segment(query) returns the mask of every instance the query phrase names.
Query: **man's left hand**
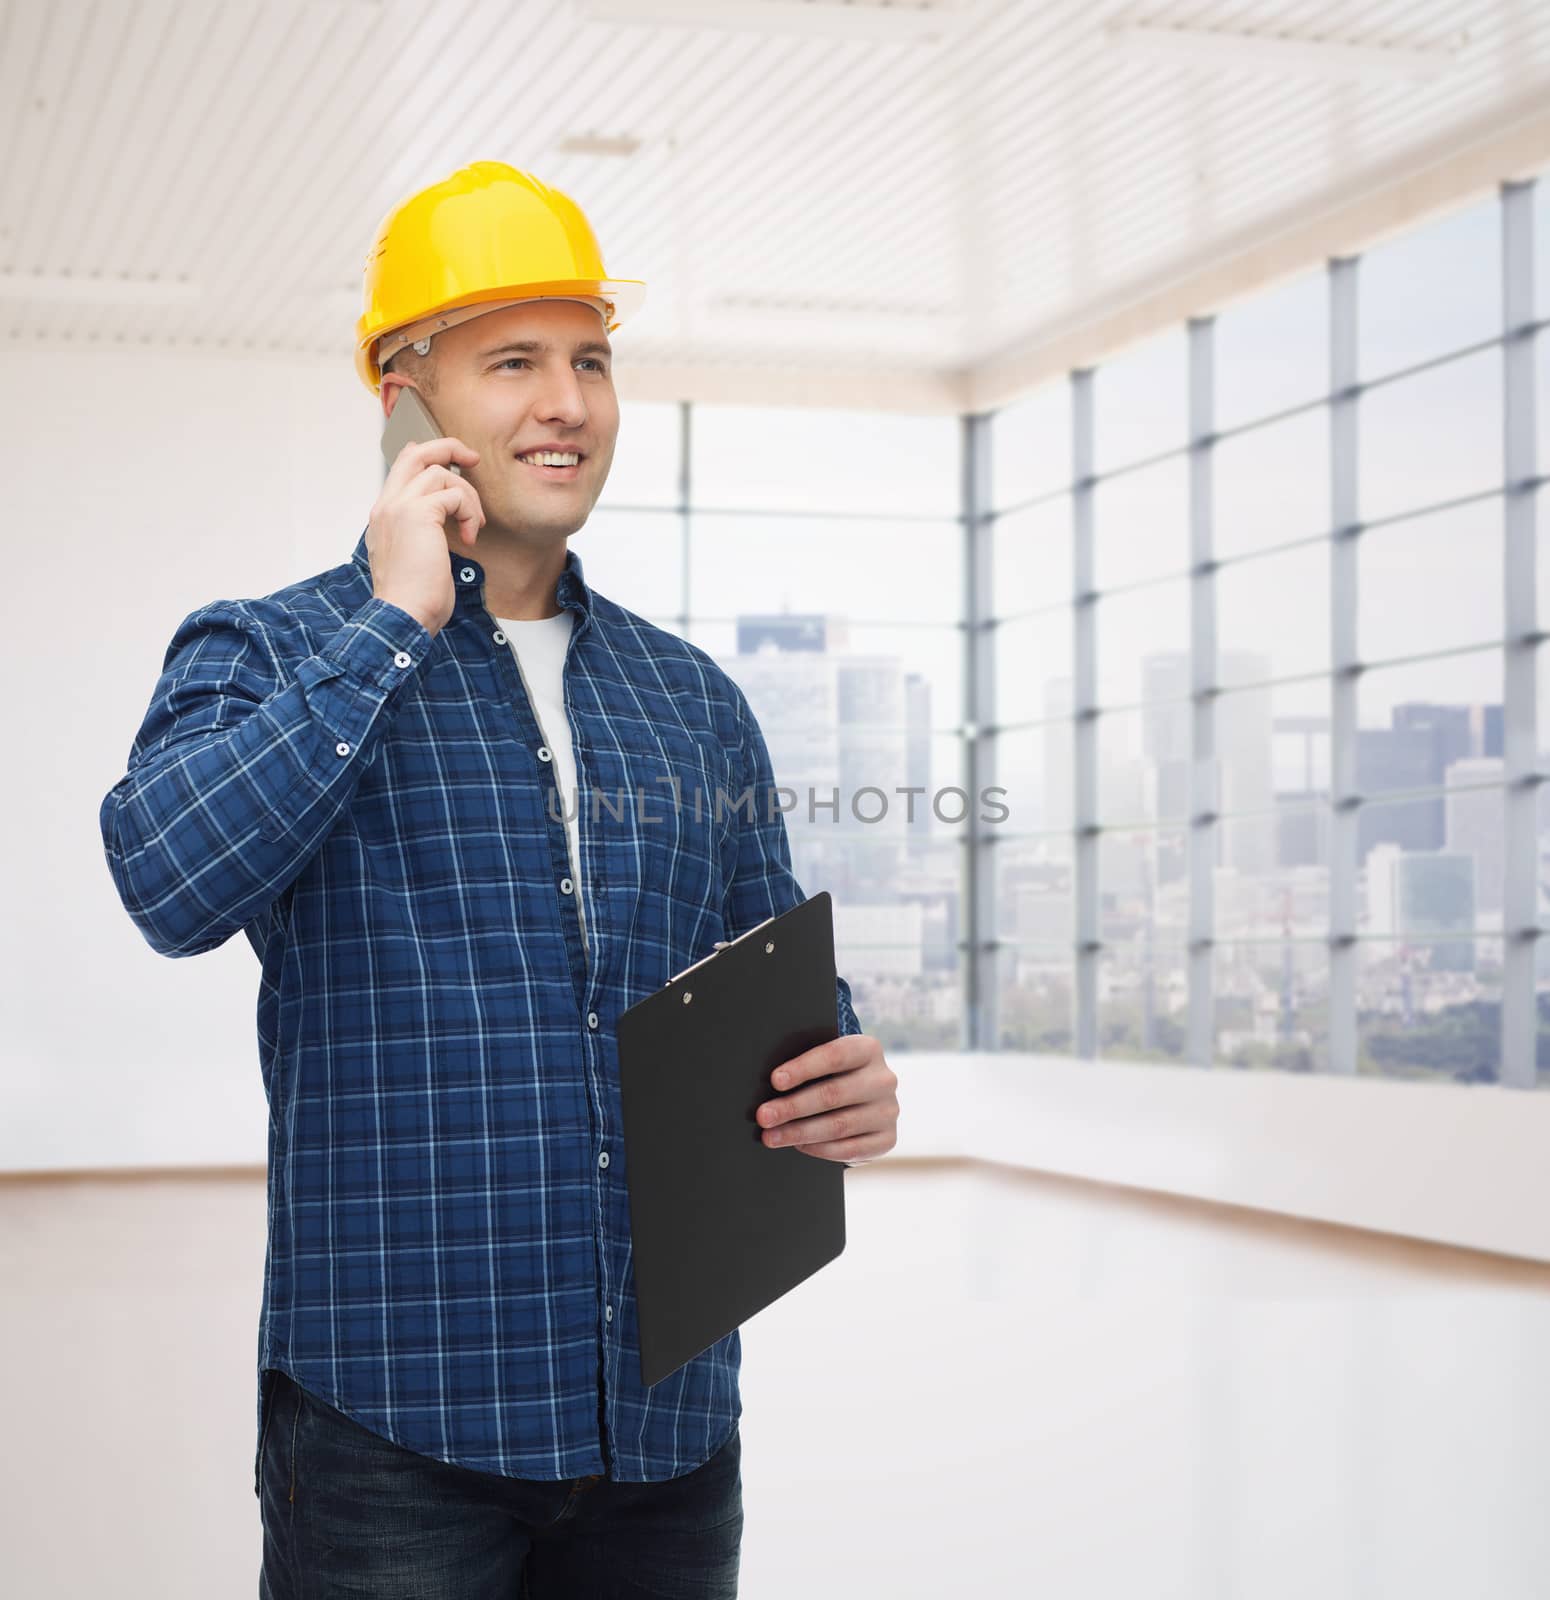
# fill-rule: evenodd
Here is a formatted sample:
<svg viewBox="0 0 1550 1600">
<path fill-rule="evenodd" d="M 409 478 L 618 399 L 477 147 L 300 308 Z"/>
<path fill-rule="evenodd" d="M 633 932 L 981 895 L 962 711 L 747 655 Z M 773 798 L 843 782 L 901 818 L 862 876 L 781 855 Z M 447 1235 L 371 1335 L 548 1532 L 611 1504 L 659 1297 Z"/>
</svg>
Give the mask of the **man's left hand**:
<svg viewBox="0 0 1550 1600">
<path fill-rule="evenodd" d="M 896 1074 L 886 1064 L 879 1039 L 863 1033 L 839 1036 L 786 1061 L 774 1070 L 770 1079 L 777 1090 L 789 1091 L 758 1106 L 757 1117 L 765 1147 L 793 1146 L 805 1154 L 835 1161 L 856 1161 L 879 1157 L 894 1147 L 899 1109 Z"/>
</svg>

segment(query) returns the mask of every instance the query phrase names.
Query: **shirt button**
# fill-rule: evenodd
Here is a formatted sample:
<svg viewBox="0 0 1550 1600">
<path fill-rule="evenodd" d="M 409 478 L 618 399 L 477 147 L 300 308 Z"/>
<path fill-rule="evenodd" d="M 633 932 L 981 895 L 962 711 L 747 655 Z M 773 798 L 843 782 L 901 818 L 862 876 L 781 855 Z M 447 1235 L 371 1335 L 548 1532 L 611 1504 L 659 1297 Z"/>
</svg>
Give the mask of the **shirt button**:
<svg viewBox="0 0 1550 1600">
<path fill-rule="evenodd" d="M 606 1169 L 609 1164 L 609 1157 L 608 1152 L 604 1151 L 599 1154 L 598 1163 L 599 1167 Z"/>
<path fill-rule="evenodd" d="M 599 1025 L 599 1019 L 597 1013 L 593 1012 L 589 1012 L 587 1016 L 587 1021 L 589 1028 L 596 1029 Z"/>
<path fill-rule="evenodd" d="M 561 879 L 560 885 L 560 889 L 563 894 L 571 894 L 573 887 L 572 880 L 568 877 Z"/>
<path fill-rule="evenodd" d="M 611 1305 L 605 1306 L 605 1319 L 607 1322 L 611 1322 L 613 1318 L 613 1309 Z"/>
<path fill-rule="evenodd" d="M 475 581 L 476 573 L 472 567 L 465 566 L 460 572 L 461 581 L 468 583 Z"/>
<path fill-rule="evenodd" d="M 547 762 L 552 760 L 552 754 L 548 747 L 540 746 L 537 751 L 537 755 L 540 760 Z"/>
<path fill-rule="evenodd" d="M 350 753 L 351 747 L 348 743 L 342 741 L 336 744 L 336 754 L 341 757 L 345 757 Z"/>
<path fill-rule="evenodd" d="M 506 644 L 506 637 L 502 631 L 497 630 L 493 635 L 493 641 L 497 644 Z"/>
<path fill-rule="evenodd" d="M 412 658 L 407 652 L 399 651 L 394 655 L 394 664 L 400 668 L 408 668 L 412 663 Z"/>
</svg>

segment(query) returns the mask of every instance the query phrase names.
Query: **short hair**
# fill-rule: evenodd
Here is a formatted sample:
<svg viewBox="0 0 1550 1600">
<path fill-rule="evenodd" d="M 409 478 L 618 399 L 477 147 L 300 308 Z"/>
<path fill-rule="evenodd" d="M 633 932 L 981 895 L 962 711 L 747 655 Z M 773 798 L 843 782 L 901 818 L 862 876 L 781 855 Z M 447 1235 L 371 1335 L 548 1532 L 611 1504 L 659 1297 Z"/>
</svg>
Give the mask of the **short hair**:
<svg viewBox="0 0 1550 1600">
<path fill-rule="evenodd" d="M 410 378 L 423 395 L 432 396 L 437 392 L 437 382 L 434 340 L 431 350 L 424 355 L 419 354 L 411 344 L 400 349 L 381 369 L 384 374 L 391 372 Z"/>
</svg>

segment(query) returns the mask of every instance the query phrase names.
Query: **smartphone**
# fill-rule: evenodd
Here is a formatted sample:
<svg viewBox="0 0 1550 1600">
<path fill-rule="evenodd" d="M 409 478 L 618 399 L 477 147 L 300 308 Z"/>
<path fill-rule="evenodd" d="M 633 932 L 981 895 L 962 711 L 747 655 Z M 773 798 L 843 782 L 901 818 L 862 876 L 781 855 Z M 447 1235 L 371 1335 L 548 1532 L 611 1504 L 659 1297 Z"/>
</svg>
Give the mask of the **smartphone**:
<svg viewBox="0 0 1550 1600">
<path fill-rule="evenodd" d="M 417 389 L 406 386 L 401 388 L 391 414 L 385 421 L 382 434 L 382 451 L 389 470 L 405 445 L 411 442 L 423 442 L 447 436 L 430 413 Z M 459 466 L 453 462 L 448 464 L 450 471 L 459 476 L 463 475 Z"/>
</svg>

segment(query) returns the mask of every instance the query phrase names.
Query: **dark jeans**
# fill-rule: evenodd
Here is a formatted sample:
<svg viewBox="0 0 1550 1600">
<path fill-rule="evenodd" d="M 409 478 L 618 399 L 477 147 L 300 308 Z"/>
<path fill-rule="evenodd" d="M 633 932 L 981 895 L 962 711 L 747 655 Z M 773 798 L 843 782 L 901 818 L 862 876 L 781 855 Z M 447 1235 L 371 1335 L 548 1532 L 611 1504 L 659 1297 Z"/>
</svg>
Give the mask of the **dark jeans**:
<svg viewBox="0 0 1550 1600">
<path fill-rule="evenodd" d="M 614 1482 L 604 1477 L 547 1481 L 521 1480 L 443 1463 L 376 1435 L 274 1370 L 269 1372 L 257 1471 L 264 1545 L 259 1600 L 316 1600 L 347 1595 L 382 1600 L 605 1600 L 617 1596 L 723 1600 L 736 1595 L 743 1518 L 739 1428 L 710 1460 L 682 1477 L 651 1483 Z"/>
</svg>

